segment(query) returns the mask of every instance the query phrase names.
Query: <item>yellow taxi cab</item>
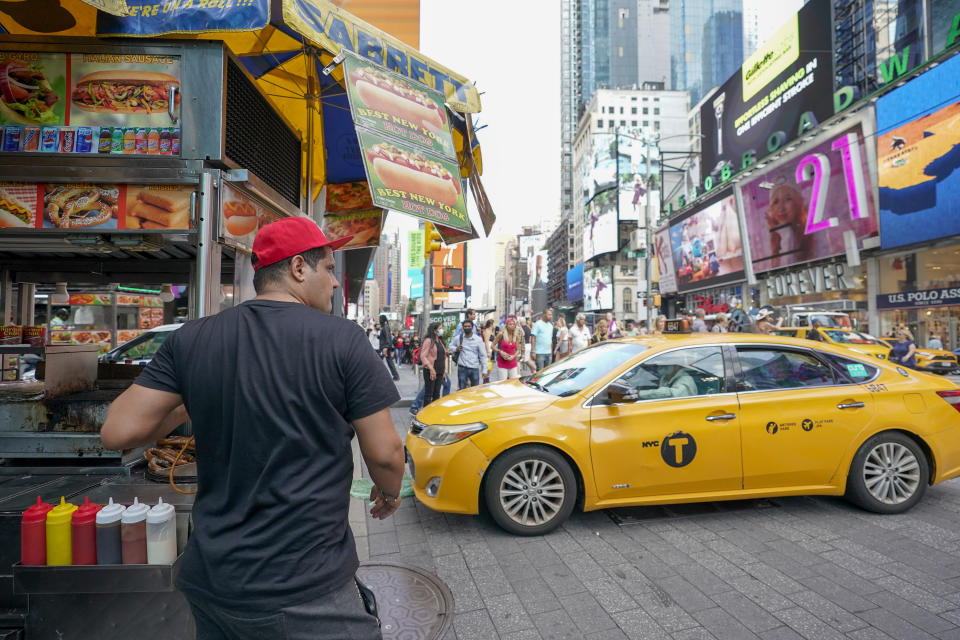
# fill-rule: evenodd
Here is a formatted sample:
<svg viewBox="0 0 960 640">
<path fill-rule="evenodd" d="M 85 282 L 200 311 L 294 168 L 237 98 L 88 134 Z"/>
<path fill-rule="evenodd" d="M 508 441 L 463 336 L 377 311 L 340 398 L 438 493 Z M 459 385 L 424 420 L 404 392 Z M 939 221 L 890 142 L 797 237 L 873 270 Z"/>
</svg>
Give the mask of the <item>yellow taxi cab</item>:
<svg viewBox="0 0 960 640">
<path fill-rule="evenodd" d="M 890 350 L 889 346 L 879 339 L 868 334 L 851 329 L 828 327 L 818 327 L 817 331 L 822 341 L 843 346 L 861 353 L 883 359 L 887 358 Z M 811 327 L 791 327 L 774 330 L 776 335 L 806 338 Z"/>
<path fill-rule="evenodd" d="M 828 343 L 786 337 L 732 333 L 652 336 L 608 341 L 586 348 L 528 377 L 469 388 L 437 400 L 418 413 L 405 440 L 416 498 L 433 510 L 476 515 L 482 504 L 503 529 L 521 535 L 540 535 L 557 527 L 577 508 L 592 510 L 612 507 L 813 494 L 844 495 L 870 512 L 899 513 L 918 503 L 928 486 L 960 475 L 960 388 L 947 379 L 928 376 Z"/>
<path fill-rule="evenodd" d="M 915 352 L 916 368 L 919 370 L 946 375 L 955 371 L 960 367 L 957 356 L 949 350 L 941 349 L 921 348 L 918 346 Z M 892 349 L 893 345 L 896 340 L 895 338 L 879 338 L 877 339 Z"/>
</svg>

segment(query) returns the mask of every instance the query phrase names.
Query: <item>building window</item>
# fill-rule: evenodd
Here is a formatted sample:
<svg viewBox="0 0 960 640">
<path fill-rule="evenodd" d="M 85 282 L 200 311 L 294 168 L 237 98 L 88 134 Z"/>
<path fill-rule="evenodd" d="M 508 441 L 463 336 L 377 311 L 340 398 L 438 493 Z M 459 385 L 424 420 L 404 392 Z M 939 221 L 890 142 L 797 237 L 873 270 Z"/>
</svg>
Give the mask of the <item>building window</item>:
<svg viewBox="0 0 960 640">
<path fill-rule="evenodd" d="M 626 125 L 626 121 L 624 120 L 620 120 L 620 125 L 621 127 L 625 127 Z"/>
<path fill-rule="evenodd" d="M 654 124 L 654 129 L 657 131 L 659 131 L 661 127 L 660 126 L 660 121 L 655 121 Z"/>
<path fill-rule="evenodd" d="M 598 119 L 597 122 L 597 127 L 599 128 L 603 128 L 603 121 L 602 119 Z"/>
<path fill-rule="evenodd" d="M 622 114 L 624 113 L 624 108 L 621 106 L 619 109 L 619 113 Z"/>
<path fill-rule="evenodd" d="M 601 106 L 601 112 L 602 114 L 605 113 L 605 106 Z"/>
<path fill-rule="evenodd" d="M 632 107 L 631 110 L 631 114 L 635 115 L 636 113 L 637 115 L 637 107 Z"/>
<path fill-rule="evenodd" d="M 660 115 L 660 109 L 658 108 L 654 108 L 654 115 Z"/>
<path fill-rule="evenodd" d="M 644 107 L 643 110 L 643 115 L 648 115 L 649 111 L 650 110 L 646 107 Z"/>
<path fill-rule="evenodd" d="M 614 125 L 614 120 L 608 120 L 608 127 L 610 128 L 614 128 L 615 124 Z"/>
<path fill-rule="evenodd" d="M 644 96 L 642 99 L 643 102 L 647 102 L 648 101 L 648 97 Z"/>
<path fill-rule="evenodd" d="M 648 120 L 644 120 L 643 123 L 643 127 L 647 127 L 649 126 L 649 122 Z"/>
<path fill-rule="evenodd" d="M 632 312 L 632 290 L 629 288 L 623 288 L 623 312 Z"/>
<path fill-rule="evenodd" d="M 631 120 L 631 126 L 633 127 L 637 127 L 637 120 Z"/>
<path fill-rule="evenodd" d="M 637 101 L 637 97 L 635 96 L 631 96 L 630 100 L 633 102 L 635 102 Z"/>
<path fill-rule="evenodd" d="M 658 97 L 654 97 L 654 101 L 656 102 L 659 102 L 660 100 L 660 98 Z"/>
</svg>

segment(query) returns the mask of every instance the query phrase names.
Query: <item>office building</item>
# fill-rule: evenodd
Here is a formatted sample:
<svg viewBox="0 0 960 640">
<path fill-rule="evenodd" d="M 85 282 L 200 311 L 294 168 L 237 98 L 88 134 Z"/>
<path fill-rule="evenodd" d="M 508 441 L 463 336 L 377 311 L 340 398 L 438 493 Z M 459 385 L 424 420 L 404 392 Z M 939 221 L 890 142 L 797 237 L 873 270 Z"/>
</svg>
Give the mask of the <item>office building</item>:
<svg viewBox="0 0 960 640">
<path fill-rule="evenodd" d="M 720 85 L 739 69 L 744 59 L 743 42 L 743 0 L 673 0 L 670 4 L 671 64 L 671 89 L 689 91 L 691 102 L 696 103 L 712 88 Z"/>
</svg>

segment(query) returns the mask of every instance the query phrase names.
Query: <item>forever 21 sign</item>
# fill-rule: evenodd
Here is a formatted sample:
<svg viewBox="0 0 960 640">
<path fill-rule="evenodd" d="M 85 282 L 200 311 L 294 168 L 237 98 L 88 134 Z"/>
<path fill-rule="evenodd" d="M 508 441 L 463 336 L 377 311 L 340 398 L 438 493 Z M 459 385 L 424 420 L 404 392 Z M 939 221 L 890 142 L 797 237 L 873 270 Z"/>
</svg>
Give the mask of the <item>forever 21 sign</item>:
<svg viewBox="0 0 960 640">
<path fill-rule="evenodd" d="M 812 266 L 768 276 L 765 281 L 767 297 L 769 299 L 812 294 L 818 294 L 834 291 L 845 291 L 860 288 L 858 281 L 858 273 L 854 273 L 842 261 L 829 264 Z"/>
</svg>

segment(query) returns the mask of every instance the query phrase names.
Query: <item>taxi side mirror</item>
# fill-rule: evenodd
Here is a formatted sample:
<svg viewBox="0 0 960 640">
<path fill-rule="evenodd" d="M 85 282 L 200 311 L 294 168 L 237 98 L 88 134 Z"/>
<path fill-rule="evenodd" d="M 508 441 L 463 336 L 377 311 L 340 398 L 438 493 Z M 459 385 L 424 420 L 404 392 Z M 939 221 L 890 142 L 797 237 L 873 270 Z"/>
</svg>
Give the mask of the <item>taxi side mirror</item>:
<svg viewBox="0 0 960 640">
<path fill-rule="evenodd" d="M 639 399 L 637 391 L 631 386 L 615 382 L 609 385 L 606 390 L 607 401 L 614 404 L 618 403 L 634 402 Z"/>
</svg>

